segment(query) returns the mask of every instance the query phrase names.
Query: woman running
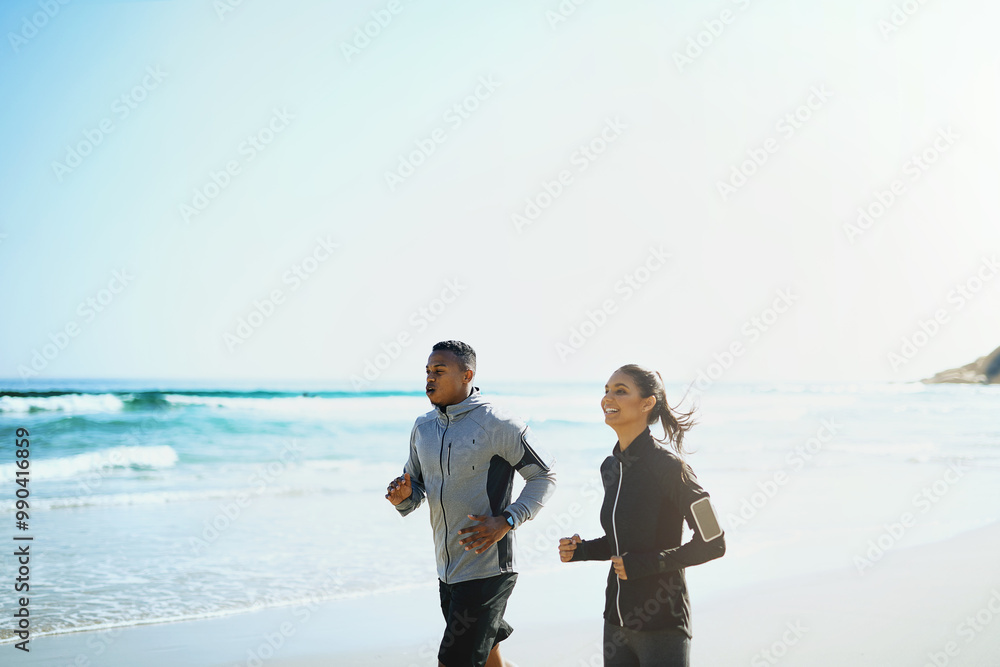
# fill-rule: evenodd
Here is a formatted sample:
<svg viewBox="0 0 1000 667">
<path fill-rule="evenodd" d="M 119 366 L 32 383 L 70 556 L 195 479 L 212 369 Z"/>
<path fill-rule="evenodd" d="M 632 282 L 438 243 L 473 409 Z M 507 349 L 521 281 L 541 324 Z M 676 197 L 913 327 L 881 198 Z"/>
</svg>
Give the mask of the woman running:
<svg viewBox="0 0 1000 667">
<path fill-rule="evenodd" d="M 577 535 L 559 540 L 561 561 L 611 560 L 604 613 L 604 661 L 605 667 L 688 666 L 691 633 L 690 604 L 685 582 L 684 568 L 720 557 L 725 553 L 724 535 L 704 489 L 699 485 L 690 467 L 681 459 L 683 435 L 693 426 L 692 413 L 674 413 L 667 404 L 662 378 L 654 371 L 632 364 L 619 368 L 608 381 L 601 404 L 606 422 L 619 436 L 612 453 L 600 467 L 606 494 L 599 518 L 606 535 L 593 540 L 583 540 Z M 649 426 L 657 421 L 662 425 L 666 437 L 660 441 L 651 435 Z M 692 540 L 682 545 L 682 524 L 685 520 L 694 532 Z"/>
</svg>

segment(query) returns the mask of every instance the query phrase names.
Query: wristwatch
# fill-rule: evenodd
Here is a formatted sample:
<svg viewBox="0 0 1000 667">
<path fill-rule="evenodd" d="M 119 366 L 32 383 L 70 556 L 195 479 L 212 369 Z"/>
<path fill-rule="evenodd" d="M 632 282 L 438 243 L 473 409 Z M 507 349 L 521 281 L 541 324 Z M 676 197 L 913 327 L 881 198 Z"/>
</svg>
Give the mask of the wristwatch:
<svg viewBox="0 0 1000 667">
<path fill-rule="evenodd" d="M 514 520 L 512 516 L 509 512 L 505 511 L 504 510 L 503 515 L 511 529 L 515 528 Z"/>
</svg>

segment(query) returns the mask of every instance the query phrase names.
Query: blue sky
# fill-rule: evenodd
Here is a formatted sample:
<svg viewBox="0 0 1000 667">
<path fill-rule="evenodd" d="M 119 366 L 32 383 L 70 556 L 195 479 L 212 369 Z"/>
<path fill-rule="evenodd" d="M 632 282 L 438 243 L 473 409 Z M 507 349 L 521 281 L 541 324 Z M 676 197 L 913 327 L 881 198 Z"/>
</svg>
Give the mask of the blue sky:
<svg viewBox="0 0 1000 667">
<path fill-rule="evenodd" d="M 479 349 L 481 371 L 498 380 L 604 379 L 617 365 L 635 361 L 655 366 L 668 378 L 688 382 L 717 364 L 721 380 L 912 380 L 967 362 L 999 345 L 998 287 L 991 268 L 1000 240 L 995 218 L 998 54 L 991 31 L 1000 9 L 982 2 L 929 3 L 906 15 L 895 2 L 718 2 L 693 8 L 645 2 L 595 3 L 261 2 L 86 2 L 4 2 L 0 15 L 5 38 L 0 63 L 4 99 L 0 170 L 6 192 L 0 203 L 0 376 L 356 380 L 367 387 L 416 379 L 435 340 L 460 337 Z M 858 208 L 871 216 L 861 229 Z"/>
</svg>

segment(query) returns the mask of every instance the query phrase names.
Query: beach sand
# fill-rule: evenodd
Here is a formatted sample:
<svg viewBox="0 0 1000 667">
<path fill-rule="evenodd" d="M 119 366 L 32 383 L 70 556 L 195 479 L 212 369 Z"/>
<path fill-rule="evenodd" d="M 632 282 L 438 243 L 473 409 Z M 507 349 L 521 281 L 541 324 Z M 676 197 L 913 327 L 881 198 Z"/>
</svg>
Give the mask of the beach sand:
<svg viewBox="0 0 1000 667">
<path fill-rule="evenodd" d="M 890 551 L 862 574 L 850 562 L 839 570 L 723 589 L 711 595 L 699 595 L 699 578 L 711 576 L 712 563 L 689 570 L 695 633 L 691 663 L 697 667 L 756 665 L 857 666 L 1000 665 L 1000 572 L 996 556 L 1000 541 L 999 522 L 940 543 Z M 129 667 L 206 666 L 355 667 L 433 665 L 443 626 L 435 582 L 420 583 L 404 590 L 293 607 L 275 608 L 220 618 L 133 627 L 103 633 L 87 632 L 33 639 L 30 654 L 16 654 L 16 664 L 60 667 L 100 665 Z M 516 631 L 503 645 L 504 656 L 519 667 L 600 665 L 601 610 L 606 563 L 582 563 L 521 574 L 506 615 Z M 10 656 L 16 649 L 7 643 L 0 648 Z"/>
</svg>

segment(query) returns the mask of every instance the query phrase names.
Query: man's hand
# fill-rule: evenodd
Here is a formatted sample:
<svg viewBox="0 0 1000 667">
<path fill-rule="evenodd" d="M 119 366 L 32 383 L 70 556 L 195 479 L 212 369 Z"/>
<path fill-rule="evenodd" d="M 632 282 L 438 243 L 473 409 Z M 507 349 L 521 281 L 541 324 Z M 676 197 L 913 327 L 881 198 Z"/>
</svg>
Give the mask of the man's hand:
<svg viewBox="0 0 1000 667">
<path fill-rule="evenodd" d="M 559 554 L 562 562 L 570 562 L 572 559 L 578 543 L 582 542 L 582 540 L 578 534 L 574 534 L 571 538 L 560 538 L 559 543 Z"/>
<path fill-rule="evenodd" d="M 620 556 L 611 556 L 611 560 L 615 571 L 620 580 L 627 580 L 627 576 L 626 574 L 622 556 L 626 555 L 625 553 Z"/>
<path fill-rule="evenodd" d="M 468 518 L 481 523 L 472 527 L 460 529 L 457 534 L 472 534 L 472 536 L 462 539 L 459 543 L 465 545 L 465 550 L 475 549 L 476 554 L 480 554 L 501 539 L 511 528 L 503 516 L 496 517 L 483 515 L 468 515 Z"/>
<path fill-rule="evenodd" d="M 393 480 L 391 484 L 387 487 L 387 493 L 385 497 L 395 506 L 399 504 L 404 500 L 410 497 L 412 493 L 412 486 L 409 472 Z"/>
</svg>

